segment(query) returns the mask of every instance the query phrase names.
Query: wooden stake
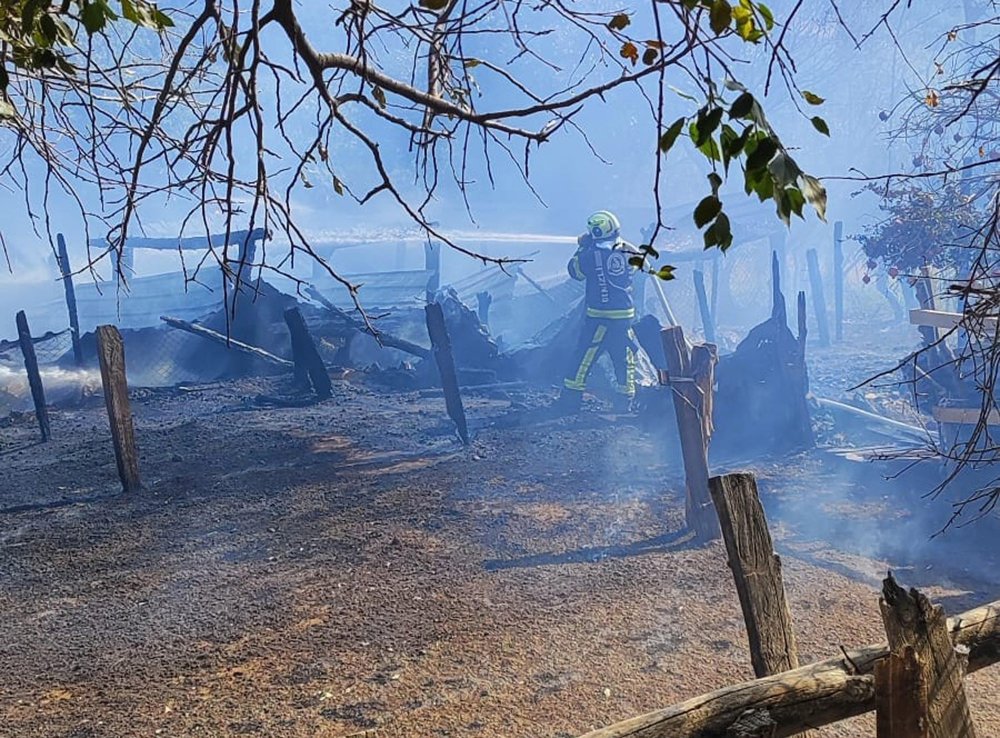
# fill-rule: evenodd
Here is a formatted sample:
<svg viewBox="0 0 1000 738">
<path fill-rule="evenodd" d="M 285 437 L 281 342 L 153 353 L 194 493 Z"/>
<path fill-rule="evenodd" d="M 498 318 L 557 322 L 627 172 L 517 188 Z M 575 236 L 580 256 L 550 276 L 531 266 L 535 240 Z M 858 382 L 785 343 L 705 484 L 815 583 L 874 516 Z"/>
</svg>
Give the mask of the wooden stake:
<svg viewBox="0 0 1000 738">
<path fill-rule="evenodd" d="M 804 351 L 805 341 L 808 334 L 807 325 L 806 295 L 804 291 L 800 291 L 797 296 L 797 340 Z"/>
<path fill-rule="evenodd" d="M 74 361 L 77 366 L 83 366 L 83 354 L 80 339 L 79 323 L 72 272 L 67 249 L 63 235 L 61 233 L 57 235 L 57 259 L 63 282 L 66 302 L 69 315 L 69 320 L 74 357 Z"/>
<path fill-rule="evenodd" d="M 927 698 L 925 706 L 919 702 L 919 694 L 898 694 L 889 698 L 907 701 L 910 712 L 927 711 L 927 732 L 914 734 L 912 738 L 975 738 L 976 734 L 964 690 L 965 665 L 958 658 L 941 608 L 930 603 L 926 596 L 914 589 L 906 590 L 898 585 L 891 574 L 884 581 L 880 606 L 891 652 L 905 659 L 905 649 L 911 648 L 919 669 L 919 680 L 925 685 Z M 910 733 L 887 733 L 893 738 L 910 738 Z"/>
<path fill-rule="evenodd" d="M 22 353 L 34 405 L 36 417 L 39 425 L 42 442 L 47 442 L 51 437 L 50 424 L 42 381 L 32 338 L 26 316 L 24 311 L 19 311 L 16 315 L 16 322 L 20 349 Z"/>
<path fill-rule="evenodd" d="M 842 240 L 843 242 L 843 222 L 837 221 L 834 225 L 834 244 L 833 257 L 835 312 L 835 334 L 837 342 L 843 340 L 844 306 L 844 262 Z"/>
<path fill-rule="evenodd" d="M 777 252 L 772 250 L 771 269 L 772 303 L 772 312 L 771 317 L 781 322 L 787 326 L 787 309 L 784 296 L 781 287 L 781 271 Z"/>
<path fill-rule="evenodd" d="M 706 291 L 703 272 L 699 270 L 693 270 L 694 285 L 704 334 L 706 341 L 714 344 L 716 341 L 714 319 L 710 308 Z"/>
<path fill-rule="evenodd" d="M 302 315 L 298 307 L 293 307 L 284 311 L 284 317 L 290 333 L 295 367 L 296 379 L 307 377 L 320 400 L 327 399 L 332 396 L 332 384 L 328 373 Z"/>
<path fill-rule="evenodd" d="M 718 519 L 713 509 L 708 487 L 708 438 L 706 432 L 705 398 L 702 390 L 692 375 L 692 362 L 682 328 L 676 326 L 663 329 L 661 335 L 680 438 L 686 479 L 686 519 L 688 528 L 694 531 L 698 541 L 703 542 L 716 539 L 720 536 Z M 700 359 L 698 364 L 703 364 L 705 359 Z M 710 381 L 703 377 L 702 383 Z"/>
<path fill-rule="evenodd" d="M 817 252 L 810 248 L 807 252 L 807 259 L 813 305 L 820 342 L 822 346 L 830 346 L 830 337 L 825 299 Z"/>
<path fill-rule="evenodd" d="M 448 415 L 455 423 L 463 445 L 469 445 L 470 441 L 464 407 L 462 402 L 454 359 L 442 308 L 439 303 L 433 302 L 425 306 L 426 321 L 433 352 L 440 374 Z"/>
<path fill-rule="evenodd" d="M 123 339 L 116 326 L 104 325 L 97 328 L 97 344 L 102 382 L 119 475 L 124 492 L 130 493 L 141 489 L 141 483 L 133 422 L 129 400 Z"/>
<path fill-rule="evenodd" d="M 928 698 L 926 686 L 922 678 L 922 670 L 913 647 L 905 646 L 901 654 L 891 653 L 884 659 L 875 663 L 876 738 L 929 738 L 928 711 Z"/>
<path fill-rule="evenodd" d="M 719 520 L 747 629 L 753 666 L 756 676 L 762 677 L 797 668 L 799 664 L 796 644 L 782 580 L 780 558 L 774 553 L 772 540 L 754 476 L 750 474 L 730 474 L 709 479 L 709 488 Z"/>
</svg>

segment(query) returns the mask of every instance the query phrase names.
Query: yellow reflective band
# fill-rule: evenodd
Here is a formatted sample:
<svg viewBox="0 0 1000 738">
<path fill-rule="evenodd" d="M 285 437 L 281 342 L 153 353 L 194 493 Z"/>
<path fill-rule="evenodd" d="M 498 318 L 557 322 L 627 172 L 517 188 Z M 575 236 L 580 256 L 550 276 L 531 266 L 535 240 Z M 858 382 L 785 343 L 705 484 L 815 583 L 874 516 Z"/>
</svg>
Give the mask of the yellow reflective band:
<svg viewBox="0 0 1000 738">
<path fill-rule="evenodd" d="M 571 262 L 571 268 L 573 272 L 573 276 L 578 280 L 582 280 L 585 279 L 585 275 L 582 270 L 580 265 L 580 261 L 578 256 L 574 256 Z"/>
<path fill-rule="evenodd" d="M 606 326 L 597 326 L 590 346 L 584 354 L 576 374 L 572 379 L 568 378 L 564 380 L 564 386 L 568 389 L 580 391 L 584 391 L 586 384 L 586 378 L 599 350 L 607 331 Z"/>
<path fill-rule="evenodd" d="M 620 309 L 614 310 L 606 310 L 588 307 L 586 313 L 588 317 L 610 319 L 629 319 L 635 317 L 635 308 Z"/>
<path fill-rule="evenodd" d="M 624 395 L 631 397 L 635 395 L 636 389 L 635 377 L 636 375 L 636 353 L 630 348 L 626 348 L 626 380 L 624 385 L 617 388 L 618 392 Z"/>
</svg>

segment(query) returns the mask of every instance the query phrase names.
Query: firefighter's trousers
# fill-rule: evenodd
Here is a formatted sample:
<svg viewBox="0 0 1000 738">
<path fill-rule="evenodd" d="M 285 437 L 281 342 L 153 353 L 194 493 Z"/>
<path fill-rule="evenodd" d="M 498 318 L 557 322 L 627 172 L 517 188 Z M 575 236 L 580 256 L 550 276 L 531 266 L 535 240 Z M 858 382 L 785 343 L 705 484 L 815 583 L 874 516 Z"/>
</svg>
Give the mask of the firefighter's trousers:
<svg viewBox="0 0 1000 738">
<path fill-rule="evenodd" d="M 607 352 L 613 365 L 617 381 L 616 391 L 631 398 L 635 395 L 636 356 L 637 346 L 636 339 L 631 327 L 632 319 L 613 319 L 595 318 L 587 316 L 585 320 L 580 339 L 573 356 L 570 371 L 564 381 L 564 387 L 568 390 L 581 392 L 585 389 L 588 376 L 602 353 Z"/>
</svg>

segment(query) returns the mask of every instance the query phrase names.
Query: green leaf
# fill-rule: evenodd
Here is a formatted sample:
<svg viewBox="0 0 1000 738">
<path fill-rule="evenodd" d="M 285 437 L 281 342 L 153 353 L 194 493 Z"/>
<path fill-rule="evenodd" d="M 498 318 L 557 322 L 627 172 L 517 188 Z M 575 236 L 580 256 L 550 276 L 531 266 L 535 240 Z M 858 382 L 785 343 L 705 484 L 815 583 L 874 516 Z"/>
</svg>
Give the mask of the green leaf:
<svg viewBox="0 0 1000 738">
<path fill-rule="evenodd" d="M 807 91 L 802 91 L 801 94 L 808 104 L 813 105 L 819 105 L 824 104 L 825 100 L 814 93 Z"/>
<path fill-rule="evenodd" d="M 695 224 L 698 228 L 702 228 L 714 219 L 721 212 L 722 204 L 720 200 L 713 194 L 702 199 L 696 207 L 693 215 Z"/>
<path fill-rule="evenodd" d="M 744 92 L 735 100 L 730 108 L 729 115 L 731 119 L 742 119 L 748 117 L 752 110 L 755 100 L 753 95 L 748 92 Z"/>
<path fill-rule="evenodd" d="M 385 109 L 387 104 L 386 97 L 384 91 L 378 86 L 374 86 L 372 89 L 372 96 L 376 99 L 378 103 L 381 108 Z"/>
<path fill-rule="evenodd" d="M 773 28 L 775 23 L 773 13 L 767 6 L 762 3 L 757 3 L 757 9 L 763 18 L 765 23 L 765 28 L 770 32 Z"/>
<path fill-rule="evenodd" d="M 344 189 L 342 183 L 337 176 L 333 176 L 333 186 L 335 191 L 338 195 L 343 196 L 344 194 Z"/>
<path fill-rule="evenodd" d="M 768 170 L 778 186 L 781 187 L 795 186 L 802 172 L 796 162 L 783 151 L 779 151 L 767 165 Z"/>
<path fill-rule="evenodd" d="M 746 162 L 746 169 L 751 170 L 765 168 L 778 151 L 778 145 L 771 137 L 766 136 L 758 141 L 752 153 L 749 153 Z"/>
<path fill-rule="evenodd" d="M 649 66 L 655 63 L 659 56 L 659 52 L 655 49 L 649 47 L 643 54 L 642 60 L 645 65 Z"/>
<path fill-rule="evenodd" d="M 675 278 L 674 271 L 675 271 L 675 267 L 667 265 L 663 265 L 653 274 L 658 278 L 664 281 L 668 281 Z"/>
<path fill-rule="evenodd" d="M 644 258 L 640 256 L 633 256 L 628 258 L 628 264 L 638 269 L 642 268 L 644 264 Z"/>
<path fill-rule="evenodd" d="M 438 11 L 447 6 L 449 0 L 419 0 L 419 5 L 430 10 Z"/>
<path fill-rule="evenodd" d="M 618 13 L 607 24 L 609 29 L 621 31 L 630 25 L 630 19 L 628 15 L 624 13 Z"/>
<path fill-rule="evenodd" d="M 706 229 L 703 235 L 704 244 L 706 249 L 716 246 L 720 247 L 724 251 L 730 247 L 732 243 L 732 238 L 731 227 L 729 219 L 724 213 L 720 212 L 714 223 Z"/>
<path fill-rule="evenodd" d="M 830 131 L 828 125 L 822 117 L 815 116 L 811 118 L 812 125 L 815 129 L 826 136 L 830 136 Z"/>
<path fill-rule="evenodd" d="M 686 119 L 682 117 L 677 120 L 660 136 L 659 143 L 659 148 L 662 153 L 667 153 L 674 144 L 678 136 L 682 130 Z"/>
<path fill-rule="evenodd" d="M 732 8 L 730 4 L 727 0 L 714 0 L 710 12 L 710 25 L 712 29 L 717 35 L 721 35 L 730 25 L 732 21 Z"/>
<path fill-rule="evenodd" d="M 7 100 L 1 97 L 0 98 L 0 119 L 16 118 L 16 111 L 12 104 Z"/>
<path fill-rule="evenodd" d="M 83 6 L 81 13 L 81 21 L 88 34 L 92 34 L 100 32 L 106 26 L 107 16 L 101 6 L 97 3 L 89 3 Z"/>
<path fill-rule="evenodd" d="M 707 175 L 712 191 L 713 195 L 718 197 L 718 193 L 723 183 L 722 179 L 717 173 L 713 172 Z"/>
<path fill-rule="evenodd" d="M 477 66 L 481 63 L 479 59 L 469 58 L 464 61 L 464 66 L 467 68 L 473 68 Z"/>
<path fill-rule="evenodd" d="M 695 139 L 695 146 L 699 147 L 703 146 L 718 127 L 724 112 L 721 107 L 717 107 L 710 110 L 703 108 L 699 111 L 696 121 L 698 135 Z"/>
<path fill-rule="evenodd" d="M 659 257 L 659 252 L 650 244 L 642 244 L 640 247 L 640 251 L 653 257 L 654 259 Z"/>
</svg>

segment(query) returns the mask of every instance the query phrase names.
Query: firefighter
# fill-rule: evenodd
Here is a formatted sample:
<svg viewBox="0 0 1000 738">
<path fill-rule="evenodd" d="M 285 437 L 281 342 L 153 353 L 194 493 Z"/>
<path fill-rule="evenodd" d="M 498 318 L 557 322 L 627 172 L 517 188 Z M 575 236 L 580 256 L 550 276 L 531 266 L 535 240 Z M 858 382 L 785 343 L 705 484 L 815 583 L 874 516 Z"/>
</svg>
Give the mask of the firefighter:
<svg viewBox="0 0 1000 738">
<path fill-rule="evenodd" d="M 578 237 L 578 248 L 568 264 L 568 272 L 573 279 L 586 282 L 586 314 L 579 342 L 574 353 L 570 370 L 564 381 L 558 404 L 563 410 L 574 411 L 580 408 L 587 379 L 595 363 L 604 351 L 609 354 L 617 378 L 615 410 L 627 413 L 635 396 L 636 340 L 631 327 L 635 317 L 632 290 L 634 267 L 627 262 L 637 252 L 620 237 L 620 223 L 615 215 L 607 211 L 598 211 L 587 219 L 587 232 Z"/>
</svg>

